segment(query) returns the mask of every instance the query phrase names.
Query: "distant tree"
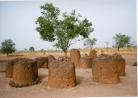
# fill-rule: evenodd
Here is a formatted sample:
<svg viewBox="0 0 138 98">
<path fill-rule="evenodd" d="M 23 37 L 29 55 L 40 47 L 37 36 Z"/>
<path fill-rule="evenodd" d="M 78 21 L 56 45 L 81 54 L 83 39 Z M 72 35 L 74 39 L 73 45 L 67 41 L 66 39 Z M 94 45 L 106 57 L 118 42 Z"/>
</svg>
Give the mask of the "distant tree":
<svg viewBox="0 0 138 98">
<path fill-rule="evenodd" d="M 90 39 L 92 38 L 87 38 L 84 43 L 84 46 L 86 46 L 92 49 L 94 45 L 95 45 L 97 40 L 95 39 L 97 38 L 94 38 Z"/>
<path fill-rule="evenodd" d="M 25 47 L 23 51 L 26 52 L 28 51 Z"/>
<path fill-rule="evenodd" d="M 50 3 L 46 3 L 40 7 L 42 10 L 42 16 L 38 17 L 36 21 L 36 24 L 38 24 L 38 27 L 36 29 L 39 33 L 42 39 L 46 41 L 53 42 L 55 42 L 55 44 L 54 46 L 62 50 L 65 54 L 66 57 L 67 55 L 67 51 L 71 44 L 73 39 L 79 36 L 79 35 L 85 38 L 87 38 L 91 31 L 92 33 L 93 29 L 92 27 L 91 29 L 92 23 L 88 21 L 90 20 L 86 19 L 79 18 L 81 17 L 78 13 L 77 15 L 74 9 L 72 12 L 67 14 L 66 12 L 65 12 L 61 14 L 59 8 L 52 6 L 54 5 Z"/>
<path fill-rule="evenodd" d="M 124 34 L 118 33 L 119 34 L 115 34 L 113 37 L 113 38 L 115 42 L 115 47 L 119 48 L 118 49 L 119 52 L 119 49 L 125 47 L 129 47 L 131 45 L 130 42 L 130 36 Z"/>
<path fill-rule="evenodd" d="M 40 52 L 45 52 L 45 50 L 43 49 L 41 49 Z"/>
<path fill-rule="evenodd" d="M 46 54 L 46 50 L 45 49 L 41 49 L 40 52 L 43 53 L 44 56 Z"/>
<path fill-rule="evenodd" d="M 7 54 L 7 56 L 11 53 L 15 52 L 16 51 L 15 47 L 15 43 L 10 39 L 6 40 L 5 41 L 1 43 L 1 53 Z"/>
<path fill-rule="evenodd" d="M 29 49 L 29 51 L 34 52 L 35 50 L 35 49 L 32 45 Z"/>
</svg>

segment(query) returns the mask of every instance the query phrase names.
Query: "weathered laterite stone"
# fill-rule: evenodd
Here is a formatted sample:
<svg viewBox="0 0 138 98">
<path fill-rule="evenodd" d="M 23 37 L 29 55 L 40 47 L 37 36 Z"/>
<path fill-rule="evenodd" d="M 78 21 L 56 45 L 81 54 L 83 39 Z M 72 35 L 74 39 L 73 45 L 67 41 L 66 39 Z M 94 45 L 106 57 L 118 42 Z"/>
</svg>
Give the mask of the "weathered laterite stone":
<svg viewBox="0 0 138 98">
<path fill-rule="evenodd" d="M 88 56 L 80 58 L 79 63 L 79 67 L 84 68 L 91 68 L 92 66 L 92 59 L 89 57 Z"/>
<path fill-rule="evenodd" d="M 76 85 L 76 81 L 75 66 L 74 67 L 73 63 L 69 62 L 64 62 L 56 60 L 57 61 L 53 61 L 49 67 L 48 74 L 48 83 L 49 87 L 54 88 L 61 88 L 74 87 Z"/>
<path fill-rule="evenodd" d="M 15 87 L 22 87 L 31 85 L 35 84 L 39 82 L 38 75 L 38 69 L 36 61 L 29 59 L 23 58 L 21 59 L 17 62 L 14 64 L 13 69 L 13 78 L 10 82 L 9 85 Z"/>
<path fill-rule="evenodd" d="M 13 76 L 13 68 L 15 61 L 13 60 L 9 61 L 8 61 L 6 65 L 6 78 L 12 78 Z"/>
<path fill-rule="evenodd" d="M 23 59 L 21 58 L 14 58 L 16 59 L 9 60 L 6 65 L 6 78 L 12 78 L 13 76 L 13 67 L 15 63 Z"/>
<path fill-rule="evenodd" d="M 80 51 L 77 49 L 72 49 L 70 52 L 71 61 L 72 61 L 77 68 L 79 65 L 79 61 L 81 56 L 80 55 Z"/>
<path fill-rule="evenodd" d="M 97 51 L 93 49 L 93 50 L 90 51 L 89 56 L 90 57 L 93 59 L 97 56 L 96 52 Z"/>
<path fill-rule="evenodd" d="M 35 58 L 35 59 L 37 63 L 38 68 L 48 68 L 48 58 L 46 57 L 37 57 L 39 58 Z"/>
<path fill-rule="evenodd" d="M 69 57 L 64 56 L 60 56 L 59 58 L 58 56 L 58 61 L 67 62 L 71 62 L 71 58 Z"/>
<path fill-rule="evenodd" d="M 48 60 L 48 68 L 50 64 L 55 60 L 57 59 L 52 55 L 49 55 L 47 56 Z"/>
<path fill-rule="evenodd" d="M 126 63 L 125 65 L 125 60 L 122 56 L 118 54 L 114 54 L 113 56 L 113 60 L 114 59 L 117 66 L 119 75 L 121 76 L 125 76 L 125 67 Z"/>
<path fill-rule="evenodd" d="M 112 84 L 119 83 L 120 81 L 120 80 L 118 72 L 117 66 L 114 59 L 111 57 L 113 56 L 101 55 L 97 57 L 96 57 L 93 62 L 92 67 L 92 71 L 93 81 L 103 83 L 108 83 Z"/>
</svg>

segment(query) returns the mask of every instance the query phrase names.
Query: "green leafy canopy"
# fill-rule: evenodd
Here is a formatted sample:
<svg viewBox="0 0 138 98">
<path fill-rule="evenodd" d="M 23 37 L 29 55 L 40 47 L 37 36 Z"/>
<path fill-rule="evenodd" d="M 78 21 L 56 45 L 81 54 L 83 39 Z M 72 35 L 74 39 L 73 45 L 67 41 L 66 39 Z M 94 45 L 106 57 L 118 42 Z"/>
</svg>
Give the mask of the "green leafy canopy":
<svg viewBox="0 0 138 98">
<path fill-rule="evenodd" d="M 130 45 L 130 36 L 124 34 L 118 33 L 117 35 L 116 33 L 114 37 L 113 35 L 113 38 L 115 42 L 115 46 L 119 48 L 118 49 L 120 48 L 127 47 Z"/>
<path fill-rule="evenodd" d="M 29 51 L 34 52 L 35 50 L 35 49 L 32 45 L 29 49 Z"/>
<path fill-rule="evenodd" d="M 65 12 L 61 14 L 59 8 L 52 6 L 54 5 L 50 3 L 46 3 L 40 7 L 42 10 L 42 16 L 38 17 L 36 21 L 36 24 L 39 26 L 35 29 L 40 33 L 41 38 L 46 41 L 50 41 L 51 42 L 56 41 L 55 46 L 58 48 L 62 49 L 63 51 L 67 51 L 70 45 L 71 45 L 71 41 L 76 37 L 81 36 L 85 38 L 87 38 L 92 30 L 93 32 L 92 23 L 87 19 L 82 19 L 80 15 L 75 13 L 77 12 L 74 9 L 72 12 L 68 13 Z"/>
<path fill-rule="evenodd" d="M 16 51 L 15 47 L 15 43 L 10 39 L 6 40 L 5 41 L 1 43 L 1 53 L 6 53 L 8 56 L 8 54 Z"/>
<path fill-rule="evenodd" d="M 96 38 L 87 38 L 85 42 L 84 41 L 84 46 L 86 46 L 90 48 L 94 48 L 93 47 L 96 43 L 97 39 L 96 41 Z"/>
</svg>

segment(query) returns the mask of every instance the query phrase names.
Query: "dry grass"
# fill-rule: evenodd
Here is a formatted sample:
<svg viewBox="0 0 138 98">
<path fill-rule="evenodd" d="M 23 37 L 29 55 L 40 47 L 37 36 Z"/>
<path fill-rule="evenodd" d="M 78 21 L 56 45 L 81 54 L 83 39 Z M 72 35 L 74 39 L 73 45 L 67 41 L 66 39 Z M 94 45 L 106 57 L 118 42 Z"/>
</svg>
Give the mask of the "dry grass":
<svg viewBox="0 0 138 98">
<path fill-rule="evenodd" d="M 20 57 L 34 58 L 42 56 L 54 55 L 54 57 L 58 58 L 60 56 L 64 56 L 64 53 L 59 51 L 54 51 L 56 52 L 52 51 L 53 52 L 48 51 L 46 52 L 18 52 L 14 53 L 7 57 L 5 56 L 7 55 L 0 54 L 0 61 L 8 60 L 13 58 Z M 136 55 L 137 53 L 137 49 L 135 48 L 121 48 L 119 52 L 118 52 L 116 48 L 95 48 L 96 52 L 97 50 L 97 55 L 101 54 L 102 53 L 112 55 L 110 54 L 118 53 L 122 55 Z M 89 54 L 90 50 L 91 49 L 80 49 L 81 56 L 84 56 L 85 54 Z M 67 55 L 70 56 L 70 55 L 69 51 Z"/>
</svg>

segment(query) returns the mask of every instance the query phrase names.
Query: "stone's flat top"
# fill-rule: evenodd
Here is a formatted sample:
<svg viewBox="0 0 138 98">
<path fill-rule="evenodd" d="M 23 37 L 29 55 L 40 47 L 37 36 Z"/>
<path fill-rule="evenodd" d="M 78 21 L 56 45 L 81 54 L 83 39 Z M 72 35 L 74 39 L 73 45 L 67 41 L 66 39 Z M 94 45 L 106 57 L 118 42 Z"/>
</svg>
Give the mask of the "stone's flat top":
<svg viewBox="0 0 138 98">
<path fill-rule="evenodd" d="M 104 61 L 109 60 L 107 61 L 112 60 L 112 56 L 102 54 L 102 55 L 97 56 L 94 60 L 94 61 L 101 60 L 99 61 Z"/>
<path fill-rule="evenodd" d="M 31 65 L 37 62 L 31 59 L 25 58 L 20 58 L 18 59 L 17 60 L 14 65 L 19 64 L 20 65 L 24 64 L 22 65 L 33 66 Z"/>
<path fill-rule="evenodd" d="M 7 62 L 11 63 L 9 62 L 15 63 L 21 61 L 23 62 L 27 61 L 31 61 L 33 59 L 23 58 L 14 58 L 16 59 L 12 59 Z"/>
<path fill-rule="evenodd" d="M 52 62 L 49 67 L 51 69 L 57 69 L 58 68 L 65 69 L 74 67 L 73 63 L 64 61 L 60 61 L 56 60 Z"/>
<path fill-rule="evenodd" d="M 39 57 L 35 58 L 35 60 L 44 60 L 49 58 L 46 57 Z"/>
<path fill-rule="evenodd" d="M 71 57 L 60 56 L 60 58 L 59 56 L 57 60 L 60 61 L 71 61 Z"/>
<path fill-rule="evenodd" d="M 53 56 L 53 55 L 48 55 L 47 58 L 57 59 Z"/>
</svg>

